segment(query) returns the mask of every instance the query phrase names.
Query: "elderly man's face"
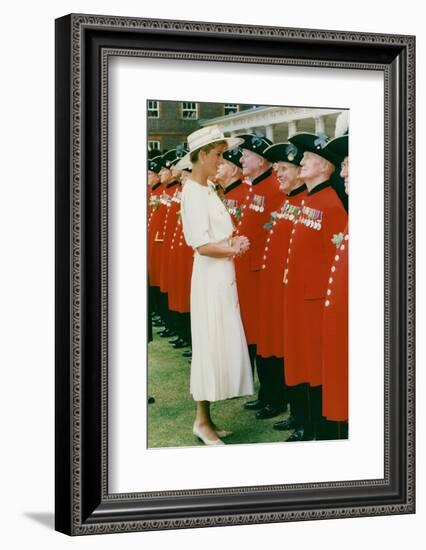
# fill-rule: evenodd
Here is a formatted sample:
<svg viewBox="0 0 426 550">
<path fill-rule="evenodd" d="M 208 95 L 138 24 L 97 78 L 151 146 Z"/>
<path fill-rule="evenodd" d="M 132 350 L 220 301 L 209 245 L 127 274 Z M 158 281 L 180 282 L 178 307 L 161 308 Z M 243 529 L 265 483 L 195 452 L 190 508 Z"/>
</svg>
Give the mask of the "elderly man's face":
<svg viewBox="0 0 426 550">
<path fill-rule="evenodd" d="M 263 160 L 261 156 L 251 151 L 246 149 L 242 149 L 242 156 L 240 162 L 242 166 L 243 175 L 249 178 L 253 178 L 257 176 L 263 164 Z"/>
<path fill-rule="evenodd" d="M 348 195 L 349 191 L 349 158 L 347 157 L 346 156 L 341 165 L 341 169 L 340 174 L 343 179 L 344 179 L 345 189 L 345 191 Z"/>
<path fill-rule="evenodd" d="M 171 172 L 173 179 L 178 179 L 180 178 L 182 173 L 182 169 L 178 168 L 174 165 L 173 165 L 171 169 Z"/>
<path fill-rule="evenodd" d="M 181 181 L 183 185 L 190 176 L 192 174 L 186 170 L 182 170 L 181 175 Z"/>
<path fill-rule="evenodd" d="M 216 174 L 215 181 L 220 184 L 225 184 L 230 183 L 231 179 L 233 178 L 236 171 L 235 168 L 237 167 L 233 163 L 227 160 L 222 158 L 222 162 L 218 166 Z"/>
<path fill-rule="evenodd" d="M 320 175 L 324 167 L 324 159 L 318 155 L 314 153 L 309 152 L 305 152 L 302 160 L 300 164 L 301 166 L 301 170 L 300 174 L 302 178 L 308 179 L 310 178 L 314 178 Z"/>
<path fill-rule="evenodd" d="M 291 190 L 297 181 L 299 174 L 299 167 L 289 162 L 279 161 L 274 164 L 274 169 L 277 175 L 280 185 L 280 191 L 285 193 Z"/>
<path fill-rule="evenodd" d="M 154 185 L 159 181 L 159 177 L 158 174 L 150 170 L 148 170 L 148 185 L 150 186 Z"/>
<path fill-rule="evenodd" d="M 167 168 L 161 168 L 160 172 L 159 173 L 160 179 L 162 183 L 168 183 L 170 180 L 172 176 L 171 171 Z"/>
</svg>

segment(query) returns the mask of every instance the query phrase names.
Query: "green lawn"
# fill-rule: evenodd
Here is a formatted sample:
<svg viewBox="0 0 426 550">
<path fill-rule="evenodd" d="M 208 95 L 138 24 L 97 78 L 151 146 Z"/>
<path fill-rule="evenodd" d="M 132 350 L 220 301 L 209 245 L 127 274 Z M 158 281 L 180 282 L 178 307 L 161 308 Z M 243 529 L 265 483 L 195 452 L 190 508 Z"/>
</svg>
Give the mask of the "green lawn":
<svg viewBox="0 0 426 550">
<path fill-rule="evenodd" d="M 154 340 L 148 345 L 148 395 L 155 397 L 155 403 L 148 405 L 148 444 L 149 448 L 158 447 L 173 447 L 201 445 L 199 441 L 192 433 L 195 411 L 195 404 L 189 392 L 190 366 L 186 358 L 181 355 L 184 350 L 175 350 L 168 342 L 168 338 L 160 338 L 154 328 Z M 220 428 L 232 431 L 233 435 L 224 439 L 227 444 L 233 444 L 284 441 L 292 432 L 280 432 L 272 429 L 272 424 L 278 420 L 285 418 L 288 414 L 276 418 L 265 420 L 256 420 L 254 412 L 244 411 L 243 406 L 244 402 L 250 398 L 243 397 L 217 402 L 211 404 L 212 418 Z"/>
</svg>

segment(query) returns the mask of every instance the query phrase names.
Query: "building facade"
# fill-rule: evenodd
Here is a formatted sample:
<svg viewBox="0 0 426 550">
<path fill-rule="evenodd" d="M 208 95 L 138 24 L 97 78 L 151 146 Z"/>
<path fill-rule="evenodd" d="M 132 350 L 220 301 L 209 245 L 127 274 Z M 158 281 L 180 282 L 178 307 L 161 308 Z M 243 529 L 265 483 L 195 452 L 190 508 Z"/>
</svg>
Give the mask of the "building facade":
<svg viewBox="0 0 426 550">
<path fill-rule="evenodd" d="M 148 149 L 164 151 L 174 148 L 179 144 L 187 146 L 187 136 L 199 128 L 215 124 L 219 126 L 223 133 L 233 135 L 260 132 L 275 143 L 287 141 L 289 137 L 299 132 L 325 133 L 330 137 L 343 134 L 348 126 L 348 110 L 335 109 L 277 106 L 259 106 L 253 105 L 173 101 L 149 100 L 147 105 L 148 111 Z"/>
</svg>

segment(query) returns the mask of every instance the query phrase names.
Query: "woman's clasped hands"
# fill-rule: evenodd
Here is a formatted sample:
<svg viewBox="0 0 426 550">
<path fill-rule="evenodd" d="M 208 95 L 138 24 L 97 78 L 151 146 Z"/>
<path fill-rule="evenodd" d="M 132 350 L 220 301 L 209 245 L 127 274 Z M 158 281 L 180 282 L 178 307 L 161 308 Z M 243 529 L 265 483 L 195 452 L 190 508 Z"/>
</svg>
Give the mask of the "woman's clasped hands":
<svg viewBox="0 0 426 550">
<path fill-rule="evenodd" d="M 233 247 L 235 251 L 235 255 L 238 256 L 242 255 L 247 252 L 250 246 L 250 242 L 248 238 L 245 236 L 236 236 L 231 239 L 231 243 L 232 249 Z"/>
</svg>

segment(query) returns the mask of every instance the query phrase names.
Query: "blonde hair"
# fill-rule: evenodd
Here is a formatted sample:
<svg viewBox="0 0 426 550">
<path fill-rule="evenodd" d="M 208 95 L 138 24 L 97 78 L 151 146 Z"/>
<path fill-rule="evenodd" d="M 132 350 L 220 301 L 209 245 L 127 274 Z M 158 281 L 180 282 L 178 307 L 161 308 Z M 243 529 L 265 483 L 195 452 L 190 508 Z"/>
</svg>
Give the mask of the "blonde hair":
<svg viewBox="0 0 426 550">
<path fill-rule="evenodd" d="M 199 155 L 200 151 L 203 151 L 207 153 L 216 147 L 222 145 L 227 145 L 227 141 L 225 140 L 220 140 L 222 141 L 217 141 L 206 145 L 197 150 L 192 152 L 190 155 L 190 160 L 192 164 L 196 163 L 199 159 Z"/>
</svg>

